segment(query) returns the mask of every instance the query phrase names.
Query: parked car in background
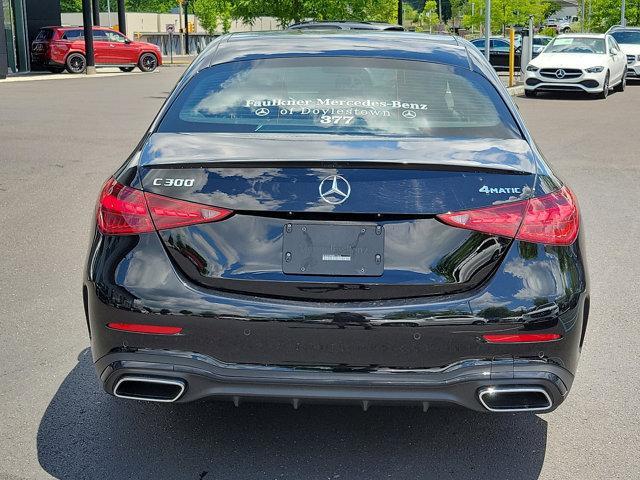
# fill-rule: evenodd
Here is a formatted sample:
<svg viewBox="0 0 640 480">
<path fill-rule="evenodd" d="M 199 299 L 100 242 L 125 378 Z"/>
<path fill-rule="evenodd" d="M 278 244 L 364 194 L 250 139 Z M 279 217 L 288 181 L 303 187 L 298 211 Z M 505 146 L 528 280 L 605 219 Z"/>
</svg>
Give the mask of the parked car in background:
<svg viewBox="0 0 640 480">
<path fill-rule="evenodd" d="M 533 45 L 532 58 L 534 58 L 540 54 L 544 49 L 553 39 L 553 37 L 541 35 L 536 35 L 533 39 Z"/>
<path fill-rule="evenodd" d="M 305 29 L 306 30 L 371 30 L 394 31 L 406 31 L 403 27 L 399 25 L 380 22 L 364 22 L 342 21 L 309 21 L 295 24 L 288 27 L 288 29 L 295 30 Z"/>
<path fill-rule="evenodd" d="M 497 70 L 507 70 L 509 67 L 509 63 L 510 41 L 502 37 L 490 37 L 490 64 Z M 485 38 L 483 37 L 472 40 L 471 43 L 484 53 L 485 49 Z M 520 65 L 520 54 L 521 50 L 516 40 L 515 46 L 516 50 L 515 55 L 515 63 L 517 69 Z"/>
<path fill-rule="evenodd" d="M 526 69 L 525 80 L 525 96 L 533 96 L 542 91 L 582 91 L 599 95 L 605 99 L 611 88 L 621 91 L 625 90 L 627 70 L 626 56 L 622 52 L 616 41 L 611 35 L 601 34 L 571 34 L 557 36 L 539 56 L 530 62 Z"/>
<path fill-rule="evenodd" d="M 577 16 L 566 16 L 558 19 L 554 18 L 549 19 L 545 22 L 545 26 L 551 28 L 555 28 L 558 33 L 570 33 L 572 30 L 572 25 L 580 20 Z"/>
<path fill-rule="evenodd" d="M 41 28 L 32 44 L 31 57 L 32 65 L 41 66 L 54 73 L 62 73 L 65 69 L 70 73 L 76 74 L 84 71 L 86 67 L 84 32 L 83 27 L 65 27 L 53 26 Z M 94 27 L 93 32 L 95 63 L 97 67 L 119 67 L 122 71 L 131 72 L 136 66 L 146 72 L 154 71 L 162 62 L 162 55 L 159 47 L 151 43 L 132 41 L 120 32 L 109 28 L 101 27 Z"/>
<path fill-rule="evenodd" d="M 627 63 L 627 77 L 636 79 L 640 78 L 640 27 L 626 27 L 616 26 L 611 28 L 608 32 L 616 41 L 619 45 L 622 51 L 626 55 Z"/>
</svg>

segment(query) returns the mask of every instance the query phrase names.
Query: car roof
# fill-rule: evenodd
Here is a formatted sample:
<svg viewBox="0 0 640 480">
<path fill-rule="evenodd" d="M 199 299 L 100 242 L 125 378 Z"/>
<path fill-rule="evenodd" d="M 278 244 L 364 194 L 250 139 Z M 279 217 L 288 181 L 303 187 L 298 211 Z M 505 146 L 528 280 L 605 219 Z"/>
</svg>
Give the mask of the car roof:
<svg viewBox="0 0 640 480">
<path fill-rule="evenodd" d="M 556 38 L 565 37 L 590 38 L 595 38 L 604 39 L 607 35 L 608 34 L 588 33 L 568 33 L 566 34 L 562 34 L 557 36 Z"/>
<path fill-rule="evenodd" d="M 640 31 L 640 27 L 638 26 L 627 26 L 615 25 L 610 28 L 607 32 L 607 33 L 611 32 L 630 31 Z"/>
<path fill-rule="evenodd" d="M 373 30 L 386 30 L 390 29 L 400 31 L 400 30 L 404 31 L 404 27 L 399 25 L 382 22 L 354 21 L 330 20 L 325 21 L 309 21 L 297 23 L 289 27 L 289 29 L 303 29 L 306 27 L 320 27 L 324 26 L 331 27 L 340 27 L 346 29 Z"/>
<path fill-rule="evenodd" d="M 231 34 L 219 42 L 217 48 L 209 50 L 202 62 L 211 65 L 233 61 L 295 56 L 347 56 L 389 58 L 420 60 L 470 68 L 470 62 L 466 48 L 452 35 L 433 35 L 418 33 L 387 31 L 338 30 L 332 31 L 319 31 L 300 29 L 269 32 L 247 32 Z"/>
<path fill-rule="evenodd" d="M 84 27 L 80 25 L 66 25 L 64 26 L 49 26 L 41 27 L 41 29 L 47 29 L 68 30 L 83 29 Z M 92 28 L 95 30 L 106 30 L 113 31 L 114 29 L 109 27 L 101 26 L 93 26 Z"/>
</svg>

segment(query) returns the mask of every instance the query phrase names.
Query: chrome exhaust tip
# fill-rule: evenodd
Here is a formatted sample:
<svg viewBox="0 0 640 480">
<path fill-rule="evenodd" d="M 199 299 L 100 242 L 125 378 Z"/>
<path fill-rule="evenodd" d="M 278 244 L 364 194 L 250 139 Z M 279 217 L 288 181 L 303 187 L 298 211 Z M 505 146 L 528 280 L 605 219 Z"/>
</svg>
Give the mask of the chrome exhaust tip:
<svg viewBox="0 0 640 480">
<path fill-rule="evenodd" d="M 543 387 L 531 386 L 507 386 L 503 387 L 487 387 L 480 390 L 478 394 L 478 398 L 481 404 L 488 410 L 492 412 L 507 412 L 544 411 L 548 410 L 553 406 L 553 402 L 549 394 Z"/>
<path fill-rule="evenodd" d="M 186 383 L 179 379 L 157 378 L 151 377 L 129 376 L 124 376 L 116 382 L 113 392 L 116 397 L 128 399 L 169 403 L 174 402 L 180 398 L 186 389 Z"/>
</svg>

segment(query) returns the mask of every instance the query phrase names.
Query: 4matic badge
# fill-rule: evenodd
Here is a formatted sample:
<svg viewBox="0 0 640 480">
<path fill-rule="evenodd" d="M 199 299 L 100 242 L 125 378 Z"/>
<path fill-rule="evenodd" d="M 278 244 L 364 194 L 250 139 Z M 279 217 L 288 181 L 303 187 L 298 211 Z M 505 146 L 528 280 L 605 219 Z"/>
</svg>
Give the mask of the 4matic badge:
<svg viewBox="0 0 640 480">
<path fill-rule="evenodd" d="M 484 184 L 478 191 L 482 193 L 491 194 L 505 194 L 509 193 L 522 194 L 522 188 L 518 187 L 490 187 Z"/>
</svg>

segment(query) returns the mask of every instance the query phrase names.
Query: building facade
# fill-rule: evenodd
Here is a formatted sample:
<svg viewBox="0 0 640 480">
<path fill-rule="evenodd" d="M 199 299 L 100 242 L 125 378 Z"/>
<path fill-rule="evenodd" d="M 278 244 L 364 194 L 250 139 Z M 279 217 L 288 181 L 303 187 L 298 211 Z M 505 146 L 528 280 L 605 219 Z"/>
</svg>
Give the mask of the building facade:
<svg viewBox="0 0 640 480">
<path fill-rule="evenodd" d="M 31 70 L 30 59 L 30 45 L 41 27 L 49 25 L 59 25 L 61 20 L 60 15 L 60 0 L 0 0 L 0 23 L 3 29 L 0 35 L 0 78 L 5 73 L 25 72 Z"/>
</svg>

